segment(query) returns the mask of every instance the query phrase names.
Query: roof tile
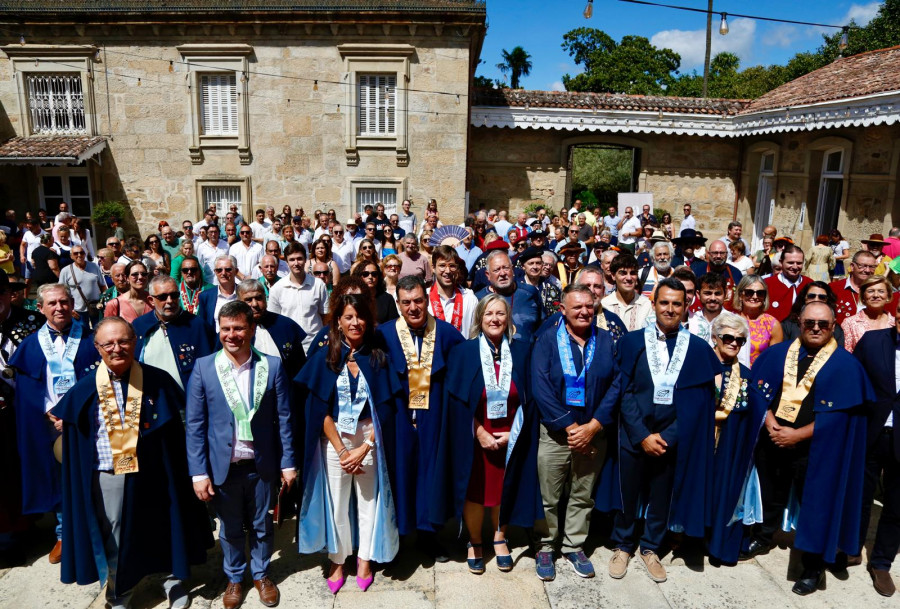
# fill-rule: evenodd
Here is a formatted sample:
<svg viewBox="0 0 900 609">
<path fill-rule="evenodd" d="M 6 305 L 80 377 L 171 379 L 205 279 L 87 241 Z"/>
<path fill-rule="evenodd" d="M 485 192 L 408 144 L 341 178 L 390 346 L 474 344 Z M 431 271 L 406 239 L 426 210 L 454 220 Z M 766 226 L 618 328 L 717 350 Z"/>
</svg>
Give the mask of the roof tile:
<svg viewBox="0 0 900 609">
<path fill-rule="evenodd" d="M 106 138 L 99 136 L 36 136 L 34 137 L 15 137 L 0 144 L 0 160 L 7 160 L 41 158 L 55 159 L 64 158 L 76 159 L 93 147 L 105 141 Z"/>
</svg>

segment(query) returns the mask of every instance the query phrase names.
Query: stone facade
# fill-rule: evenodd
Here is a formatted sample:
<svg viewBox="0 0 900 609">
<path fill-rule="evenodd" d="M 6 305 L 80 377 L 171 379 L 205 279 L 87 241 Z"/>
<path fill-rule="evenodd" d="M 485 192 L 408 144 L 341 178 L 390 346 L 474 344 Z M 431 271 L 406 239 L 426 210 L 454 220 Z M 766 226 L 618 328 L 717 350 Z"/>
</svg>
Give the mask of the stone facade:
<svg viewBox="0 0 900 609">
<path fill-rule="evenodd" d="M 378 22 L 370 16 L 357 22 L 255 23 L 203 23 L 87 24 L 74 28 L 32 23 L 24 28 L 28 44 L 3 47 L 11 64 L 18 56 L 19 65 L 0 67 L 0 135 L 29 135 L 28 112 L 22 105 L 20 70 L 28 69 L 21 59 L 34 44 L 38 56 L 53 44 L 53 58 L 40 60 L 67 64 L 66 49 L 88 44 L 99 51 L 79 60 L 90 115 L 88 133 L 107 136 L 108 148 L 84 167 L 90 176 L 93 201 L 120 200 L 129 202 L 135 224 L 128 226 L 146 235 L 161 220 L 199 219 L 204 186 L 239 186 L 244 217 L 252 219 L 252 210 L 265 205 L 303 207 L 308 214 L 317 209 L 335 209 L 342 220 L 354 215 L 356 188 L 397 188 L 397 204 L 409 197 L 420 216 L 427 198 L 435 198 L 450 220 L 460 221 L 465 197 L 468 117 L 466 99 L 485 28 L 483 10 L 480 16 L 446 14 L 427 23 Z M 237 66 L 241 136 L 234 141 L 202 141 L 197 136 L 197 73 L 221 59 Z M 366 69 L 397 69 L 397 142 L 350 142 L 356 134 L 356 75 Z M 0 174 L 0 192 L 12 208 L 33 210 L 41 205 L 39 165 L 4 166 Z"/>
</svg>

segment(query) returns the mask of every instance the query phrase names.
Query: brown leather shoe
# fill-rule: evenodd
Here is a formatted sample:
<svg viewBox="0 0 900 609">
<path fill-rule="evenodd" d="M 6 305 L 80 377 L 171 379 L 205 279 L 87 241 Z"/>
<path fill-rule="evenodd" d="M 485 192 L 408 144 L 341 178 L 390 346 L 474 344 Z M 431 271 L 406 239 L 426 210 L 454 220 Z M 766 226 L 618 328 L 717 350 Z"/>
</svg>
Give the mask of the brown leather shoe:
<svg viewBox="0 0 900 609">
<path fill-rule="evenodd" d="M 59 564 L 61 561 L 62 545 L 61 540 L 58 540 L 51 551 L 48 557 L 50 564 Z"/>
<path fill-rule="evenodd" d="M 895 585 L 891 576 L 890 572 L 886 570 L 876 569 L 869 565 L 867 568 L 872 579 L 875 590 L 883 596 L 889 597 L 893 595 L 896 589 Z"/>
<path fill-rule="evenodd" d="M 264 576 L 261 580 L 254 580 L 254 585 L 258 592 L 260 597 L 260 602 L 267 607 L 273 607 L 277 605 L 279 601 L 280 595 L 278 588 L 269 578 Z"/>
<path fill-rule="evenodd" d="M 223 605 L 225 609 L 236 609 L 241 605 L 243 598 L 242 584 L 229 582 L 223 596 Z"/>
<path fill-rule="evenodd" d="M 858 555 L 847 555 L 847 566 L 849 567 L 854 566 L 858 566 L 862 564 L 862 557 L 861 553 Z"/>
</svg>

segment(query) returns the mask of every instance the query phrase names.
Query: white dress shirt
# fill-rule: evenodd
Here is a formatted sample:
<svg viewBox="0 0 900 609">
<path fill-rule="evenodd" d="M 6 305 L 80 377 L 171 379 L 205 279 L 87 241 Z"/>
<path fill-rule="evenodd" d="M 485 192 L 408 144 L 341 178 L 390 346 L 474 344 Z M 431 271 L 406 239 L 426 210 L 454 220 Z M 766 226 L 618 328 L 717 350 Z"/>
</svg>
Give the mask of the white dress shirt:
<svg viewBox="0 0 900 609">
<path fill-rule="evenodd" d="M 292 275 L 280 280 L 269 290 L 269 297 L 268 310 L 274 313 L 278 313 L 296 321 L 306 333 L 303 343 L 304 351 L 308 351 L 310 345 L 317 334 L 324 327 L 323 318 L 326 313 L 327 297 L 327 289 L 323 281 L 318 281 L 311 275 L 305 274 L 302 283 L 294 283 Z"/>
</svg>

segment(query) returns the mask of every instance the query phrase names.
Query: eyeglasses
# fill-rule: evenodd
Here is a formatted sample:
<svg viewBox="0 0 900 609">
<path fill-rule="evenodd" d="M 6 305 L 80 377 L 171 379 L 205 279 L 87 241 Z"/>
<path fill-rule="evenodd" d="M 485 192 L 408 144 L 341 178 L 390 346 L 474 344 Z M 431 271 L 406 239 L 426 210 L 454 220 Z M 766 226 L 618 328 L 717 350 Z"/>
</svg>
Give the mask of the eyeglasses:
<svg viewBox="0 0 900 609">
<path fill-rule="evenodd" d="M 344 232 L 343 230 L 337 231 L 339 230 L 332 231 L 334 235 L 339 235 L 344 234 Z"/>
<path fill-rule="evenodd" d="M 130 277 L 145 277 L 149 275 L 149 273 L 147 272 L 134 272 L 129 274 Z"/>
<path fill-rule="evenodd" d="M 223 273 L 230 273 L 234 272 L 234 268 L 232 267 L 225 267 L 223 268 L 216 268 L 215 271 L 216 274 Z"/>
<path fill-rule="evenodd" d="M 183 267 L 182 265 L 181 269 L 181 273 L 184 274 L 192 274 L 198 271 L 198 267 Z"/>
<path fill-rule="evenodd" d="M 750 298 L 754 297 L 759 298 L 765 298 L 767 291 L 764 289 L 755 290 L 751 289 L 744 289 L 742 292 L 742 296 L 746 298 Z"/>
<path fill-rule="evenodd" d="M 722 334 L 717 336 L 725 345 L 729 345 L 733 343 L 737 343 L 737 345 L 742 346 L 747 343 L 747 338 L 743 336 L 736 336 L 729 334 Z"/>
<path fill-rule="evenodd" d="M 368 231 L 375 231 L 375 228 L 373 227 L 365 227 L 365 230 Z"/>
<path fill-rule="evenodd" d="M 74 256 L 79 256 L 77 257 L 85 256 L 85 252 L 71 252 L 71 255 Z"/>
<path fill-rule="evenodd" d="M 819 330 L 826 330 L 830 328 L 832 324 L 832 322 L 824 320 L 801 320 L 804 329 L 809 330 L 813 330 L 818 327 Z"/>
<path fill-rule="evenodd" d="M 110 241 L 112 242 L 108 242 L 105 244 L 109 247 L 117 247 L 121 244 L 119 242 L 115 241 Z"/>
<path fill-rule="evenodd" d="M 825 293 L 807 293 L 806 298 L 807 302 L 816 300 L 824 302 L 828 300 L 828 295 Z"/>
<path fill-rule="evenodd" d="M 179 291 L 172 291 L 174 292 L 163 293 L 153 296 L 153 298 L 161 302 L 164 302 L 171 299 L 177 301 L 180 295 Z"/>
<path fill-rule="evenodd" d="M 877 267 L 877 265 L 865 265 L 857 263 L 856 264 L 855 262 L 851 264 L 859 269 L 864 270 L 874 271 Z"/>
<path fill-rule="evenodd" d="M 361 273 L 360 271 L 360 276 L 365 278 L 370 277 L 378 277 L 380 273 L 377 271 L 362 271 Z"/>
<path fill-rule="evenodd" d="M 388 265 L 384 267 L 386 271 L 387 270 L 395 270 L 399 271 L 401 267 L 400 265 L 392 264 L 393 265 Z"/>
<path fill-rule="evenodd" d="M 321 270 L 319 271 L 313 271 L 313 275 L 317 277 L 326 277 L 330 274 L 328 270 Z"/>
<path fill-rule="evenodd" d="M 95 344 L 98 348 L 108 353 L 112 352 L 117 346 L 120 350 L 124 350 L 128 348 L 135 339 L 126 339 L 123 340 L 100 344 Z"/>
<path fill-rule="evenodd" d="M 252 235 L 252 232 L 248 231 L 240 231 L 239 235 L 243 236 L 247 235 L 248 236 Z"/>
</svg>

